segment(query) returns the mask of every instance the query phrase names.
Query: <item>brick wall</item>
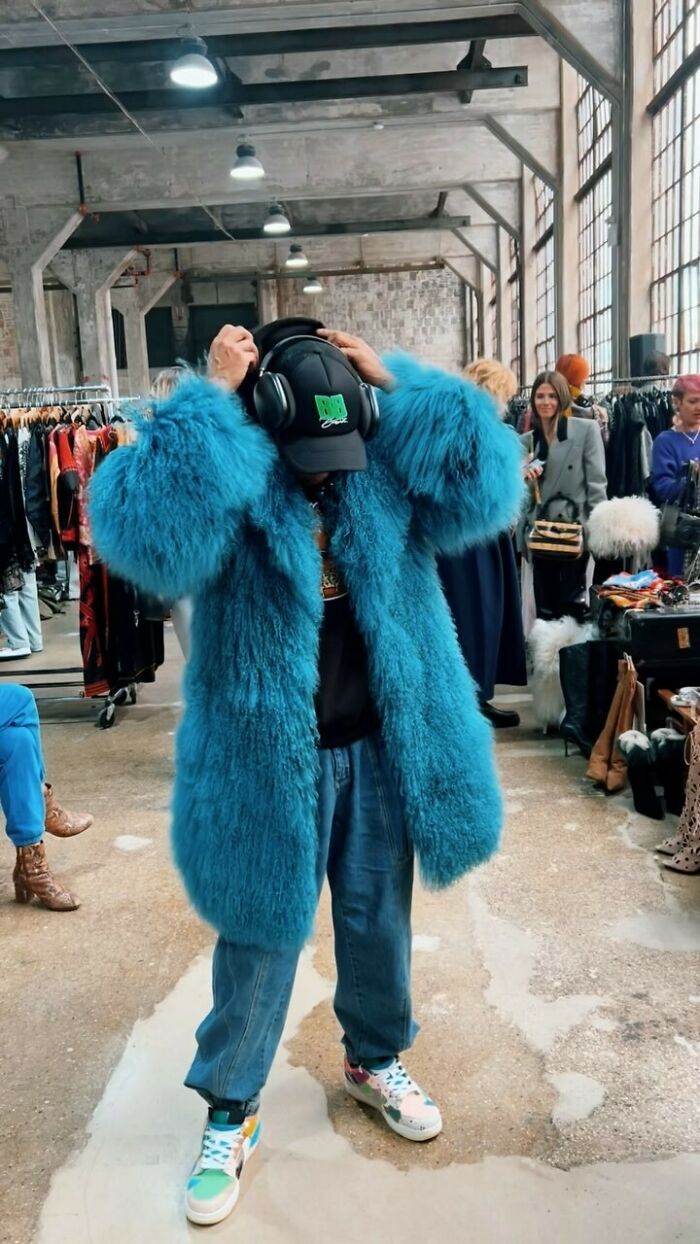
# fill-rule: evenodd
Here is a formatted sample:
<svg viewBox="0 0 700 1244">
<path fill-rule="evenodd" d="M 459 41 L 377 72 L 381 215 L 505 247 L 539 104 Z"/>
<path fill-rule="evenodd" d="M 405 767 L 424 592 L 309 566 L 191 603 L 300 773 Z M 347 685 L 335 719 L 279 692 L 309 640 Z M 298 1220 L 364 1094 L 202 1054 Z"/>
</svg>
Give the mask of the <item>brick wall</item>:
<svg viewBox="0 0 700 1244">
<path fill-rule="evenodd" d="M 13 303 L 11 293 L 0 293 L 0 389 L 18 387 L 21 383 L 20 379 Z"/>
<path fill-rule="evenodd" d="M 357 333 L 381 351 L 398 347 L 448 369 L 461 369 L 465 360 L 465 306 L 462 283 L 447 269 L 377 274 L 354 274 L 347 276 L 321 278 L 325 291 L 316 295 L 303 295 L 301 282 L 286 280 L 277 281 L 279 317 L 300 314 L 314 316 L 330 326 Z"/>
</svg>

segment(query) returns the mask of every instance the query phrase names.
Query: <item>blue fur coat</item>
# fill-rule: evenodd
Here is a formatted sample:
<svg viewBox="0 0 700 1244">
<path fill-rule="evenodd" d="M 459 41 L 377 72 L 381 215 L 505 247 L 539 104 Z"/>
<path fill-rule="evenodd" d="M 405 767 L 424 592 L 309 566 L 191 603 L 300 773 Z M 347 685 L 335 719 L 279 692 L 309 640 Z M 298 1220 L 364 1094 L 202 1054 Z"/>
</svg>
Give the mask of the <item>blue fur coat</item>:
<svg viewBox="0 0 700 1244">
<path fill-rule="evenodd" d="M 271 948 L 301 945 L 311 930 L 317 903 L 315 875 L 318 759 L 314 702 L 322 605 L 314 513 L 266 432 L 246 418 L 241 402 L 205 380 L 189 378 L 140 425 L 137 443 L 109 454 L 91 485 L 91 520 L 95 545 L 113 571 L 150 592 L 169 598 L 193 596 L 192 655 L 186 671 L 184 719 L 178 732 L 173 836 L 175 857 L 195 908 L 228 940 Z M 515 433 L 501 422 L 488 395 L 456 377 L 398 355 L 387 360 L 397 386 L 381 398 L 381 430 L 368 446 L 368 470 L 338 477 L 335 513 L 327 515 L 332 547 L 367 647 L 371 687 L 423 879 L 429 887 L 445 887 L 495 852 L 503 816 L 489 727 L 481 715 L 438 579 L 434 552 L 451 555 L 494 536 L 515 519 L 521 504 L 521 449 Z"/>
</svg>

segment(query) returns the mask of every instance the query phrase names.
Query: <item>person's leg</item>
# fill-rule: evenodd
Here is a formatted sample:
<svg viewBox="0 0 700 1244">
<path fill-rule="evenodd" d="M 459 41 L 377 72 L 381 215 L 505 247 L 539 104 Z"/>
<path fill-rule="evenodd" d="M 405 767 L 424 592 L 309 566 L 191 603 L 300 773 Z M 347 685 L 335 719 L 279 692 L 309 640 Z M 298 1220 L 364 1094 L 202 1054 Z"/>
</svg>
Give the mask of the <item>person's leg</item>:
<svg viewBox="0 0 700 1244">
<path fill-rule="evenodd" d="M 442 1130 L 440 1110 L 411 1078 L 397 1055 L 411 1045 L 418 1030 L 411 1011 L 411 906 L 413 875 L 413 855 L 395 781 L 378 734 L 338 754 L 337 764 L 345 762 L 344 780 L 340 784 L 329 858 L 329 878 L 332 890 L 338 978 L 334 1009 L 344 1032 L 346 1092 L 358 1100 L 377 1109 L 394 1132 L 413 1141 L 428 1141 Z"/>
<path fill-rule="evenodd" d="M 32 652 L 37 653 L 43 651 L 43 638 L 41 625 L 36 574 L 35 572 L 25 572 L 25 583 L 19 594 L 19 604 L 21 616 Z"/>
<path fill-rule="evenodd" d="M 39 842 L 44 834 L 45 804 L 43 791 L 44 771 L 37 707 L 32 693 L 27 688 L 14 684 L 0 685 L 0 803 L 6 818 L 6 830 L 15 847 L 23 847 Z"/>
<path fill-rule="evenodd" d="M 20 595 L 19 591 L 6 592 L 4 597 L 5 603 L 0 613 L 0 626 L 7 639 L 7 644 L 9 649 L 27 652 L 31 650 L 30 642 L 20 604 Z"/>
<path fill-rule="evenodd" d="M 196 1032 L 198 1051 L 184 1083 L 196 1090 L 210 1106 L 199 1156 L 187 1186 L 186 1209 L 188 1219 L 203 1226 L 223 1220 L 233 1210 L 238 1197 L 240 1174 L 246 1161 L 257 1145 L 260 1132 L 257 1114 L 260 1097 L 281 1038 L 295 976 L 299 949 L 267 951 L 255 947 L 241 946 L 220 938 L 216 945 L 213 964 L 213 1007 Z M 321 751 L 321 776 L 319 791 L 317 879 L 319 891 L 324 876 L 336 795 L 331 755 Z"/>
<path fill-rule="evenodd" d="M 411 1016 L 411 907 L 413 876 L 413 852 L 382 743 L 376 735 L 335 754 L 338 798 L 329 854 L 328 874 L 332 892 L 338 979 L 334 1005 L 350 1063 L 369 1066 L 383 1063 L 411 1045 L 418 1030 Z"/>
<path fill-rule="evenodd" d="M 45 825 L 44 770 L 37 710 L 33 695 L 24 687 L 11 684 L 0 687 L 0 803 L 6 818 L 7 833 L 16 848 L 17 857 L 13 875 L 16 900 L 21 903 L 28 903 L 35 897 L 50 911 L 73 911 L 81 904 L 76 896 L 65 890 L 50 872 L 42 839 Z"/>
<path fill-rule="evenodd" d="M 547 620 L 551 620 L 561 616 L 559 605 L 560 589 L 560 583 L 559 564 L 553 560 L 548 560 L 544 558 L 534 558 L 533 563 L 533 581 L 537 618 Z"/>
</svg>

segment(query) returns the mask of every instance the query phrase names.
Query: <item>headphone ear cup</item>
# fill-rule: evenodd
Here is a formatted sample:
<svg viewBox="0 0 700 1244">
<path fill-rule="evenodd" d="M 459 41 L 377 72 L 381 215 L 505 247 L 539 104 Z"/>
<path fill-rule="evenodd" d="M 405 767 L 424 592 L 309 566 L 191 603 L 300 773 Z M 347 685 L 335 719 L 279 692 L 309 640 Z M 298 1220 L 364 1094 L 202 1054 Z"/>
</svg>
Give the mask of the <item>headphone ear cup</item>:
<svg viewBox="0 0 700 1244">
<path fill-rule="evenodd" d="M 380 417 L 378 400 L 375 390 L 364 382 L 360 384 L 361 397 L 360 425 L 359 430 L 363 440 L 367 441 L 374 437 L 379 427 Z"/>
<path fill-rule="evenodd" d="M 270 433 L 280 432 L 292 426 L 296 414 L 294 396 L 286 377 L 272 372 L 265 372 L 260 377 L 255 386 L 253 398 L 256 415 L 261 426 Z"/>
</svg>

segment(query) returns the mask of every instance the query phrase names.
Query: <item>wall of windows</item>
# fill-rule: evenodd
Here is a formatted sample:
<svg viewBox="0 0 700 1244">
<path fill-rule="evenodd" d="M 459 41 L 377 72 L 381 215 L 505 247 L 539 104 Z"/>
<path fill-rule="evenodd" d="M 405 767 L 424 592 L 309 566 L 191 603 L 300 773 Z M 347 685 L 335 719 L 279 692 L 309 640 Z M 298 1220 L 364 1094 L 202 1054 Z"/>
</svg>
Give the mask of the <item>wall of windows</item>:
<svg viewBox="0 0 700 1244">
<path fill-rule="evenodd" d="M 612 132 L 610 103 L 585 80 L 579 77 L 579 92 L 576 110 L 579 187 L 576 197 L 578 205 L 579 299 L 578 318 L 578 351 L 589 361 L 592 379 L 599 383 L 612 379 L 612 248 L 610 244 L 610 223 L 612 215 Z"/>
<path fill-rule="evenodd" d="M 700 43 L 700 3 L 696 0 L 654 0 L 654 78 L 655 98 L 650 107 L 653 117 L 652 231 L 652 276 L 651 297 L 653 330 L 664 334 L 674 371 L 700 371 L 700 68 L 693 73 L 684 72 L 684 64 Z"/>
<path fill-rule="evenodd" d="M 510 235 L 509 240 L 509 270 L 508 283 L 510 322 L 510 366 L 519 381 L 521 380 L 521 308 L 520 297 L 521 281 L 519 245 L 518 241 Z M 505 358 L 507 344 L 505 342 L 503 353 Z"/>
<path fill-rule="evenodd" d="M 554 222 L 554 192 L 546 183 L 535 177 L 534 182 L 536 217 L 536 240 L 535 244 L 536 334 L 535 350 L 538 370 L 553 367 L 556 360 L 556 300 Z"/>
</svg>

